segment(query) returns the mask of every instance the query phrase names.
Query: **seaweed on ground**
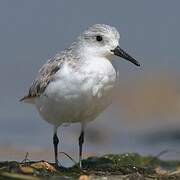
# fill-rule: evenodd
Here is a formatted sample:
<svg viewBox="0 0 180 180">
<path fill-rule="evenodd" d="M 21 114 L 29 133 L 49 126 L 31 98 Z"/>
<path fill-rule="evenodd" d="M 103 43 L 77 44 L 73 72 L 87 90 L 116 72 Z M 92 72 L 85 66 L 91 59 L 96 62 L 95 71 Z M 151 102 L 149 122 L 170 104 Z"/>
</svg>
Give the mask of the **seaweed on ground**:
<svg viewBox="0 0 180 180">
<path fill-rule="evenodd" d="M 144 179 L 150 180 L 151 179 L 180 179 L 180 161 L 165 161 L 161 160 L 157 157 L 147 156 L 142 156 L 138 154 L 134 153 L 126 153 L 124 154 L 110 154 L 99 157 L 90 157 L 84 160 L 83 161 L 83 169 L 80 169 L 77 164 L 72 167 L 68 168 L 56 168 L 54 164 L 43 161 L 34 162 L 32 161 L 27 161 L 27 156 L 24 161 L 20 162 L 13 161 L 9 162 L 8 161 L 0 162 L 0 179 L 21 179 L 26 180 L 37 179 L 76 179 L 87 180 L 100 179 L 104 178 L 109 179 Z"/>
</svg>

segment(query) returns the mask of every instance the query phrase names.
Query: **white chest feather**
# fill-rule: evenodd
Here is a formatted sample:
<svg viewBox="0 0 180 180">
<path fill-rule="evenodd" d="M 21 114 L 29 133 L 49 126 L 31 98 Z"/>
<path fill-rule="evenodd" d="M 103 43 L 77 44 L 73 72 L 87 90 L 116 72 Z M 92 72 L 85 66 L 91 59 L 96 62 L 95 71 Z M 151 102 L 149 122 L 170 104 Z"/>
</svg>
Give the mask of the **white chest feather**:
<svg viewBox="0 0 180 180">
<path fill-rule="evenodd" d="M 110 62 L 106 59 L 102 58 L 103 59 L 98 58 L 91 62 L 87 63 L 87 68 L 84 68 L 83 70 L 83 74 L 86 74 L 86 83 L 83 84 L 83 88 L 86 90 L 90 90 L 93 96 L 97 96 L 97 98 L 101 98 L 103 95 L 114 87 L 114 85 L 116 78 L 116 73 L 114 68 Z"/>
<path fill-rule="evenodd" d="M 66 65 L 59 71 L 57 73 L 55 77 L 55 81 L 49 86 L 46 92 L 47 93 L 49 93 L 49 91 L 61 91 L 60 94 L 68 96 L 73 96 L 77 94 L 85 95 L 87 94 L 91 96 L 96 96 L 100 98 L 103 94 L 101 93 L 109 91 L 114 85 L 116 78 L 116 72 L 114 68 L 110 62 L 106 59 L 102 59 L 98 58 L 99 59 L 93 59 L 93 61 L 89 61 L 82 66 L 76 69 L 74 69 Z"/>
<path fill-rule="evenodd" d="M 113 88 L 115 84 L 116 78 L 116 72 L 114 68 L 110 62 L 106 59 L 93 59 L 93 61 L 88 61 L 80 67 L 76 69 L 72 68 L 66 64 L 57 72 L 53 81 L 49 85 L 46 89 L 44 96 L 39 99 L 36 103 L 40 112 L 44 117 L 48 121 L 52 123 L 52 118 L 54 118 L 54 123 L 59 123 L 68 122 L 88 121 L 92 120 L 103 110 L 109 105 L 110 101 L 110 95 Z"/>
</svg>

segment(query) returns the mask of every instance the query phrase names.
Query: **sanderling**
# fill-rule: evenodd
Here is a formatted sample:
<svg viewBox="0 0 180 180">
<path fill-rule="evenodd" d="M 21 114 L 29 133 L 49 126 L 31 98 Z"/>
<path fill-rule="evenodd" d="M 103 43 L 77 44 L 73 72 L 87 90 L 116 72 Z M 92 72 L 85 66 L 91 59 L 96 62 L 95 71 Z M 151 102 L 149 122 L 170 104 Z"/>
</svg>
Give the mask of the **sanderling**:
<svg viewBox="0 0 180 180">
<path fill-rule="evenodd" d="M 20 100 L 22 101 L 34 104 L 43 119 L 54 126 L 53 142 L 54 146 L 55 162 L 58 166 L 58 146 L 59 140 L 57 134 L 58 127 L 64 123 L 72 123 L 81 122 L 81 132 L 79 138 L 79 165 L 82 166 L 82 147 L 84 140 L 85 127 L 88 122 L 94 120 L 111 102 L 111 95 L 116 83 L 117 73 L 111 62 L 114 56 L 118 56 L 131 62 L 138 66 L 141 66 L 137 61 L 120 48 L 119 41 L 120 36 L 118 31 L 115 28 L 108 25 L 100 24 L 95 24 L 83 32 L 71 46 L 47 61 L 41 68 L 36 78 L 31 85 L 27 96 L 24 97 Z"/>
</svg>

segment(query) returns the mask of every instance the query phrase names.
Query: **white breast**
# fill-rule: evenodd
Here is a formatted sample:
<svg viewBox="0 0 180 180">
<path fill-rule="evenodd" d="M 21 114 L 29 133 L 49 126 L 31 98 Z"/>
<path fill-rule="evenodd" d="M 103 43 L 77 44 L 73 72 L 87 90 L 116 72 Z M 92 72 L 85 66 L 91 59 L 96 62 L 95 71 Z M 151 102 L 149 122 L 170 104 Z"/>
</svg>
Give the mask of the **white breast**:
<svg viewBox="0 0 180 180">
<path fill-rule="evenodd" d="M 116 73 L 114 68 L 111 63 L 106 58 L 101 58 L 91 60 L 88 61 L 80 67 L 76 69 L 74 69 L 67 64 L 66 64 L 57 72 L 55 76 L 55 80 L 50 83 L 47 88 L 43 96 L 36 100 L 36 106 L 41 114 L 48 122 L 56 125 L 60 125 L 64 122 L 69 122 L 90 121 L 94 119 L 98 114 L 108 106 L 111 101 L 110 95 L 115 84 L 116 77 Z"/>
<path fill-rule="evenodd" d="M 86 65 L 86 69 L 85 67 L 82 71 L 83 74 L 86 74 L 87 80 L 88 81 L 84 84 L 84 88 L 86 89 L 90 89 L 92 92 L 93 96 L 101 97 L 104 90 L 105 93 L 107 91 L 113 86 L 116 79 L 116 73 L 114 68 L 110 62 L 110 61 L 104 58 L 95 58 L 97 59 L 93 59 L 90 63 L 89 60 Z"/>
</svg>

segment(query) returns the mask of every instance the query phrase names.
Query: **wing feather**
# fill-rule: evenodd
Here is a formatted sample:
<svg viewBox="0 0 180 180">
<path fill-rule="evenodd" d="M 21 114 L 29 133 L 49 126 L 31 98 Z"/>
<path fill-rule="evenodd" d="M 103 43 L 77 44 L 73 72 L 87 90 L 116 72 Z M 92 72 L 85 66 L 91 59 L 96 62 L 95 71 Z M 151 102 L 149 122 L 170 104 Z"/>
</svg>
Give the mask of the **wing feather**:
<svg viewBox="0 0 180 180">
<path fill-rule="evenodd" d="M 63 56 L 58 56 L 58 55 L 54 57 L 47 61 L 48 62 L 44 64 L 39 71 L 38 75 L 37 76 L 31 85 L 29 89 L 28 95 L 27 95 L 20 99 L 20 101 L 27 101 L 36 97 L 40 96 L 45 90 L 48 85 L 53 79 L 54 75 L 61 67 L 64 61 L 62 60 L 65 58 L 60 58 Z"/>
<path fill-rule="evenodd" d="M 79 59 L 79 57 L 76 52 L 77 44 L 75 41 L 71 46 L 55 56 L 47 61 L 41 68 L 37 76 L 31 85 L 29 89 L 29 91 L 27 95 L 20 99 L 20 101 L 32 102 L 32 100 L 36 97 L 40 96 L 45 90 L 48 85 L 53 79 L 55 74 L 63 65 L 66 60 L 67 63 L 68 61 L 70 65 L 76 64 L 76 63 Z"/>
</svg>

